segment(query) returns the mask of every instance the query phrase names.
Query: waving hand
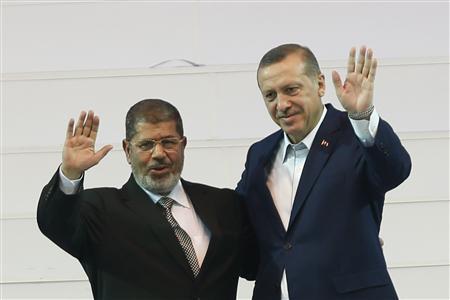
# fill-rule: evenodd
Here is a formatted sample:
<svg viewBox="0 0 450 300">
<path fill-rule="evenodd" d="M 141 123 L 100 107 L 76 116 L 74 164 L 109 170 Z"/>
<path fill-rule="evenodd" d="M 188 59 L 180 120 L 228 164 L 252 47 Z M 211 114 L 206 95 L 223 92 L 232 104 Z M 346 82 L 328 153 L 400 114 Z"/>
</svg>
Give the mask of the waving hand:
<svg viewBox="0 0 450 300">
<path fill-rule="evenodd" d="M 347 67 L 347 76 L 343 85 L 339 75 L 336 71 L 332 71 L 332 77 L 336 92 L 338 98 L 345 110 L 351 113 L 363 112 L 369 109 L 373 103 L 374 83 L 377 66 L 377 60 L 373 57 L 373 53 L 371 49 L 366 50 L 364 45 L 359 51 L 359 55 L 357 63 L 355 64 L 356 49 L 352 48 L 349 55 Z"/>
<path fill-rule="evenodd" d="M 105 157 L 108 152 L 112 149 L 112 145 L 107 145 L 95 152 L 95 143 L 99 126 L 99 117 L 94 115 L 93 111 L 86 112 L 82 111 L 74 129 L 74 119 L 70 119 L 67 129 L 65 142 L 63 150 L 61 170 L 63 171 L 64 175 L 73 180 L 80 178 L 83 172 L 95 165 L 99 163 L 99 161 Z"/>
</svg>

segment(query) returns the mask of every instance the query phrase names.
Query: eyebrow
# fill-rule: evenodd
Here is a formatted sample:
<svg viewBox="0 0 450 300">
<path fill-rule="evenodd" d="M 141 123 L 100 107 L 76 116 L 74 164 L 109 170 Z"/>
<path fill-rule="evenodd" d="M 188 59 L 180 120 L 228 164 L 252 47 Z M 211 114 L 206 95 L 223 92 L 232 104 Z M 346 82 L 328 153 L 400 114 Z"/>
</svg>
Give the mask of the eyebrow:
<svg viewBox="0 0 450 300">
<path fill-rule="evenodd" d="M 142 142 L 149 141 L 151 140 L 156 141 L 169 138 L 183 138 L 181 137 L 180 137 L 172 135 L 167 135 L 169 136 L 164 136 L 158 139 L 148 137 L 144 138 L 141 139 L 136 142 Z"/>
</svg>

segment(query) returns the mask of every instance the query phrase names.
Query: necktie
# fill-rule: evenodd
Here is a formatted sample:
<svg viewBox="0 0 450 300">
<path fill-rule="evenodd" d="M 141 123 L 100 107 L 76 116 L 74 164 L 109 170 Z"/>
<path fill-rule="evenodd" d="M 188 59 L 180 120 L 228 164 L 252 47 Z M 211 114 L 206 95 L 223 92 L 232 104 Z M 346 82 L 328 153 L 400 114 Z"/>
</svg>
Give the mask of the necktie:
<svg viewBox="0 0 450 300">
<path fill-rule="evenodd" d="M 169 223 L 173 229 L 176 236 L 184 252 L 193 273 L 195 278 L 198 274 L 200 269 L 195 251 L 191 240 L 188 234 L 180 227 L 178 223 L 173 216 L 171 210 L 174 200 L 170 198 L 166 197 L 162 197 L 158 202 L 165 210 L 165 216 Z"/>
</svg>

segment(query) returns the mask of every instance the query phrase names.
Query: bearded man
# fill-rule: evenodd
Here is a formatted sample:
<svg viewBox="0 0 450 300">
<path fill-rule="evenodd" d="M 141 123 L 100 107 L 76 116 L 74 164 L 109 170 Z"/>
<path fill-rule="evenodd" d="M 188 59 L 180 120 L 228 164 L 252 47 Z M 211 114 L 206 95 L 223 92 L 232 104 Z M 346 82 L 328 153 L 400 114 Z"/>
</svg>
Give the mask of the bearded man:
<svg viewBox="0 0 450 300">
<path fill-rule="evenodd" d="M 43 233 L 60 247 L 80 261 L 90 281 L 94 299 L 235 299 L 239 275 L 253 280 L 257 263 L 251 230 L 247 224 L 242 202 L 234 191 L 212 187 L 183 180 L 181 176 L 187 139 L 184 135 L 182 120 L 178 110 L 168 102 L 158 99 L 145 99 L 130 107 L 126 117 L 126 138 L 121 142 L 133 174 L 121 189 L 107 188 L 83 189 L 84 172 L 98 163 L 113 148 L 109 144 L 95 152 L 95 145 L 100 119 L 91 111 L 81 113 L 76 125 L 73 119 L 69 120 L 60 168 L 43 190 L 39 202 L 37 216 L 38 225 Z"/>
</svg>

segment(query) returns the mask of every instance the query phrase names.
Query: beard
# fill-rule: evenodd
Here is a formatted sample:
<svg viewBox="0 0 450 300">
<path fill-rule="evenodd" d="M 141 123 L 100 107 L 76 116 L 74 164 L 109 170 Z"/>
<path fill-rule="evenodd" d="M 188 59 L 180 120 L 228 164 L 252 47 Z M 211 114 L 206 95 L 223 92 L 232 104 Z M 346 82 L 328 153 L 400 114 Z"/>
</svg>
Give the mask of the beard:
<svg viewBox="0 0 450 300">
<path fill-rule="evenodd" d="M 134 164 L 131 164 L 132 172 L 137 183 L 143 188 L 153 193 L 161 195 L 168 195 L 172 190 L 178 182 L 181 176 L 181 172 L 183 167 L 183 158 L 174 167 L 173 171 L 160 177 L 152 177 L 148 172 L 142 171 L 148 168 L 143 168 L 138 166 Z"/>
</svg>

